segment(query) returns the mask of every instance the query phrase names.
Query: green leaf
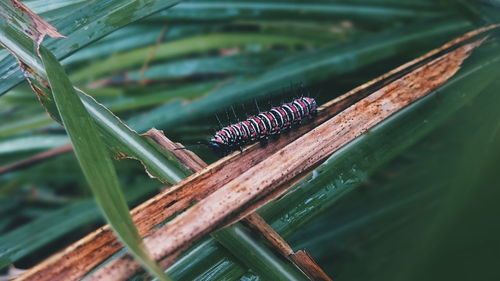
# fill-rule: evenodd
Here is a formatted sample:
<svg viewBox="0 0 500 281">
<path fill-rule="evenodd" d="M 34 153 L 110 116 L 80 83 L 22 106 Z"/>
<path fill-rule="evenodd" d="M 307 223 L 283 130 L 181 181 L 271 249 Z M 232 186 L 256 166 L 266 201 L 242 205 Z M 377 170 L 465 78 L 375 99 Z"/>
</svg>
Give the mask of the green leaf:
<svg viewBox="0 0 500 281">
<path fill-rule="evenodd" d="M 69 142 L 67 137 L 63 135 L 62 136 L 46 135 L 44 136 L 41 135 L 37 136 L 28 136 L 5 140 L 0 140 L 0 155 L 35 150 L 49 149 L 68 144 Z"/>
<path fill-rule="evenodd" d="M 214 239 L 206 239 L 193 245 L 188 252 L 183 254 L 176 262 L 167 269 L 167 273 L 175 280 L 211 280 L 235 280 L 243 274 L 245 273 L 246 268 L 239 263 L 237 258 L 233 256 L 230 252 L 219 246 Z M 213 261 L 207 270 L 207 264 L 202 261 Z M 191 262 L 194 259 L 200 261 L 196 263 Z M 226 266 L 229 264 L 235 265 L 231 267 Z"/>
<path fill-rule="evenodd" d="M 288 261 L 285 262 L 282 258 L 277 257 L 271 250 L 264 246 L 252 237 L 244 227 L 240 224 L 236 224 L 213 233 L 212 236 L 227 249 L 229 249 L 234 255 L 238 255 L 239 259 L 246 265 L 257 273 L 262 278 L 265 280 L 277 280 L 288 281 L 309 280 L 305 275 Z"/>
<path fill-rule="evenodd" d="M 167 20 L 171 21 L 190 20 L 206 21 L 211 20 L 237 20 L 258 18 L 261 19 L 269 19 L 273 20 L 278 19 L 295 20 L 299 19 L 322 20 L 334 18 L 340 20 L 348 18 L 373 23 L 379 23 L 382 21 L 393 21 L 407 19 L 429 17 L 435 16 L 439 14 L 432 6 L 427 3 L 414 3 L 403 1 L 377 1 L 357 1 L 360 3 L 353 3 L 354 1 L 336 1 L 332 2 L 318 1 L 239 1 L 214 1 L 199 0 L 181 3 L 173 9 L 165 11 L 151 17 L 150 20 Z"/>
<path fill-rule="evenodd" d="M 203 75 L 232 75 L 256 73 L 292 54 L 285 52 L 268 52 L 264 53 L 254 53 L 212 57 L 190 58 L 178 61 L 160 64 L 156 64 L 150 67 L 143 73 L 139 71 L 134 71 L 128 72 L 126 80 L 128 83 L 138 82 L 142 80 L 158 79 L 173 79 L 186 78 L 190 76 Z"/>
<path fill-rule="evenodd" d="M 41 52 L 41 58 L 46 69 L 47 75 L 59 114 L 73 145 L 75 153 L 96 200 L 103 213 L 117 235 L 135 257 L 153 274 L 161 280 L 169 280 L 157 264 L 151 259 L 133 222 L 128 210 L 127 204 L 119 186 L 118 179 L 109 154 L 96 128 L 94 121 L 87 112 L 60 64 L 50 52 L 42 47 Z"/>
<path fill-rule="evenodd" d="M 14 120 L 8 123 L 0 125 L 0 137 L 4 137 L 20 133 L 24 131 L 34 129 L 54 123 L 52 119 L 44 113 L 43 115 L 33 115 L 21 120 Z"/>
<path fill-rule="evenodd" d="M 204 52 L 221 48 L 237 47 L 247 45 L 266 46 L 276 44 L 291 46 L 302 44 L 310 44 L 310 42 L 304 42 L 303 38 L 288 36 L 283 36 L 272 34 L 212 34 L 193 37 L 160 44 L 152 59 L 157 60 L 162 60 L 171 58 L 184 56 L 190 54 Z M 97 62 L 87 67 L 75 72 L 71 76 L 71 80 L 76 83 L 91 79 L 98 78 L 114 71 L 127 69 L 133 66 L 141 64 L 151 51 L 151 47 L 138 48 L 131 51 L 118 54 L 110 57 L 101 62 Z"/>
</svg>

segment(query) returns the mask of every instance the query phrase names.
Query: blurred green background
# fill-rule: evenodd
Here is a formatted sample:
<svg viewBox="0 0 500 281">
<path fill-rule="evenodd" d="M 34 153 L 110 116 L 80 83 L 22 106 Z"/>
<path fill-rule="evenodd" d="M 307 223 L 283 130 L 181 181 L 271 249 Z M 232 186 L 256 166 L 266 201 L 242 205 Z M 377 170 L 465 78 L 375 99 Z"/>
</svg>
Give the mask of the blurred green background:
<svg viewBox="0 0 500 281">
<path fill-rule="evenodd" d="M 263 108 L 294 97 L 289 84 L 303 83 L 321 104 L 434 48 L 467 31 L 500 21 L 500 1 L 470 1 L 390 0 L 314 1 L 186 1 L 155 13 L 153 9 L 124 9 L 118 14 L 111 13 L 119 1 L 103 1 L 32 0 L 24 2 L 69 39 L 46 39 L 43 44 L 60 58 L 73 83 L 97 99 L 139 133 L 153 127 L 164 130 L 169 138 L 187 144 L 208 139 L 218 127 L 215 113 L 226 123 L 233 122 L 231 106 L 242 116 L 256 113 L 255 100 Z M 282 199 L 263 208 L 260 212 L 296 249 L 307 249 L 326 272 L 336 280 L 500 280 L 500 228 L 496 218 L 499 211 L 500 122 L 499 107 L 500 51 L 496 34 L 492 34 L 487 42 L 475 52 L 448 84 L 385 121 L 335 154 Z M 0 265 L 4 272 L 10 263 L 20 268 L 29 268 L 104 223 L 73 154 L 65 154 L 31 167 L 0 175 Z M 16 67 L 17 63 L 4 49 L 0 52 L 0 167 L 69 142 L 62 127 L 50 119 Z M 193 246 L 168 272 L 174 280 L 259 280 L 241 261 L 245 253 L 230 253 L 210 237 Z M 122 159 L 115 162 L 120 180 L 131 207 L 156 194 L 163 185 L 148 177 L 138 161 Z M 192 149 L 210 163 L 216 156 L 203 147 L 193 145 Z M 105 21 L 92 25 L 92 15 L 101 12 Z"/>
</svg>

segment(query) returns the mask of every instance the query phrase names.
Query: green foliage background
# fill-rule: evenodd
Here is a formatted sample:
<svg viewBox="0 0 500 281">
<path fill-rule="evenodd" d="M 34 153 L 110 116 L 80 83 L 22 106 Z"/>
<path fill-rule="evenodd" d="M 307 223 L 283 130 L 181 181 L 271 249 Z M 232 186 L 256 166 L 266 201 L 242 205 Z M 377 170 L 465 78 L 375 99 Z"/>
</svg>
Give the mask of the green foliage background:
<svg viewBox="0 0 500 281">
<path fill-rule="evenodd" d="M 164 131 L 168 137 L 187 144 L 208 138 L 217 126 L 216 113 L 227 123 L 226 110 L 232 105 L 239 114 L 255 111 L 254 99 L 263 107 L 294 96 L 288 91 L 291 83 L 305 83 L 321 104 L 469 30 L 500 21 L 500 1 L 413 1 L 379 0 L 331 1 L 186 1 L 153 14 L 161 6 L 159 1 L 126 1 L 52 1 L 32 0 L 24 2 L 69 39 L 46 39 L 43 45 L 60 59 L 74 85 L 89 93 L 140 134 L 153 126 Z M 335 280 L 411 280 L 472 279 L 495 280 L 500 277 L 497 271 L 500 229 L 496 221 L 499 180 L 496 170 L 500 157 L 499 105 L 500 49 L 494 35 L 468 59 L 460 72 L 444 87 L 387 120 L 334 155 L 284 198 L 265 207 L 259 212 L 297 249 L 307 249 Z M 75 157 L 67 154 L 32 167 L 0 175 L 0 266 L 12 263 L 21 268 L 29 268 L 103 223 Z M 18 62 L 4 50 L 0 50 L 0 165 L 11 163 L 45 150 L 69 143 L 63 128 L 50 119 L 16 67 Z M 222 232 L 197 243 L 167 272 L 175 280 L 267 280 L 273 278 L 257 272 L 267 272 L 247 250 L 231 247 L 230 239 L 259 242 L 252 250 L 266 249 L 266 244 L 238 225 L 230 234 Z M 120 182 L 130 207 L 155 194 L 162 184 L 148 177 L 138 161 L 122 159 L 114 162 Z M 216 159 L 205 148 L 194 146 L 193 150 L 210 162 Z M 112 138 L 104 136 L 104 140 L 118 146 Z M 272 253 L 265 252 L 267 256 L 279 261 Z"/>
</svg>

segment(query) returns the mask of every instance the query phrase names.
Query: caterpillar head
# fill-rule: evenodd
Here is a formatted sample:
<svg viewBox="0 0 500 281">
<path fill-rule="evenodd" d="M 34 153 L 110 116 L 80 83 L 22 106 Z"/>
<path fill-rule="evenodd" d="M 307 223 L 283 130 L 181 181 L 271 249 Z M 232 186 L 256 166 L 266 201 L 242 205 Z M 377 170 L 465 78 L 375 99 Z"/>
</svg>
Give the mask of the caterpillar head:
<svg viewBox="0 0 500 281">
<path fill-rule="evenodd" d="M 219 156 L 223 156 L 227 154 L 228 150 L 228 148 L 226 144 L 219 139 L 212 138 L 208 143 L 209 148 L 215 153 Z"/>
<path fill-rule="evenodd" d="M 219 149 L 223 147 L 224 145 L 224 144 L 217 141 L 213 139 L 208 142 L 208 146 L 213 149 Z"/>
</svg>

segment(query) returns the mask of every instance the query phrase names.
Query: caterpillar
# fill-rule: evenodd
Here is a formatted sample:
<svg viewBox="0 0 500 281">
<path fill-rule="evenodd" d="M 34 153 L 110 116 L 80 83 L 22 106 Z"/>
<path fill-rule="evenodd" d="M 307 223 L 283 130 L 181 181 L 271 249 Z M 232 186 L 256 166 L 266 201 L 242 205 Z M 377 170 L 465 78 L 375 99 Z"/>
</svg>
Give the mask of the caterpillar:
<svg viewBox="0 0 500 281">
<path fill-rule="evenodd" d="M 290 129 L 294 126 L 299 125 L 304 118 L 314 118 L 317 112 L 317 104 L 314 98 L 308 97 L 300 97 L 288 103 L 281 104 L 280 106 L 272 107 L 269 111 L 261 112 L 254 116 L 249 117 L 245 120 L 222 128 L 212 137 L 208 143 L 209 147 L 218 155 L 225 155 L 236 150 L 242 150 L 243 146 L 259 141 L 267 141 L 269 137 L 276 136 Z"/>
</svg>

